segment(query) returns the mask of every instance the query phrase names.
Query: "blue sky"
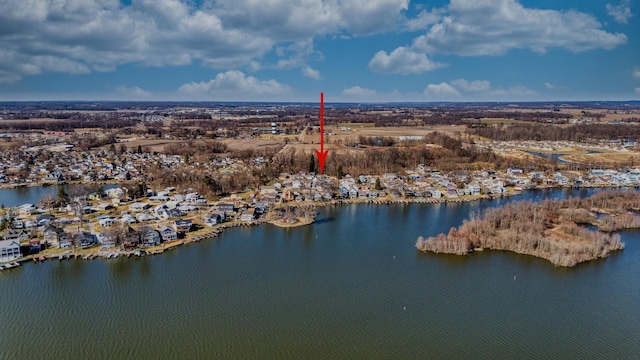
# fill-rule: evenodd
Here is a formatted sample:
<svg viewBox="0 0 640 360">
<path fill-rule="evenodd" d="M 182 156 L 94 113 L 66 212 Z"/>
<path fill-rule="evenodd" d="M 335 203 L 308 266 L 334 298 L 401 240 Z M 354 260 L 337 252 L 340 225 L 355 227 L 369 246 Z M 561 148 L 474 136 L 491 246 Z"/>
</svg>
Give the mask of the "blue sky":
<svg viewBox="0 0 640 360">
<path fill-rule="evenodd" d="M 444 1 L 364 0 L 6 0 L 0 2 L 0 100 L 186 100 L 223 101 L 318 101 L 318 93 L 324 90 L 326 101 L 489 101 L 640 100 L 640 18 L 635 0 L 588 1 L 576 0 L 458 0 Z"/>
</svg>

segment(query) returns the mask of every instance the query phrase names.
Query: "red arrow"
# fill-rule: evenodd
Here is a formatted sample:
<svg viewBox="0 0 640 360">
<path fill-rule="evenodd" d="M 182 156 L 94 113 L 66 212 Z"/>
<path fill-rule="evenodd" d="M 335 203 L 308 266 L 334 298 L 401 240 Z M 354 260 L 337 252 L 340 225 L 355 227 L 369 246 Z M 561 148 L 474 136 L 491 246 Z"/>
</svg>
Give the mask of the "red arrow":
<svg viewBox="0 0 640 360">
<path fill-rule="evenodd" d="M 322 174 L 324 174 L 324 168 L 327 155 L 329 150 L 324 150 L 324 95 L 322 91 L 320 94 L 320 150 L 315 150 L 318 159 L 320 172 Z"/>
</svg>

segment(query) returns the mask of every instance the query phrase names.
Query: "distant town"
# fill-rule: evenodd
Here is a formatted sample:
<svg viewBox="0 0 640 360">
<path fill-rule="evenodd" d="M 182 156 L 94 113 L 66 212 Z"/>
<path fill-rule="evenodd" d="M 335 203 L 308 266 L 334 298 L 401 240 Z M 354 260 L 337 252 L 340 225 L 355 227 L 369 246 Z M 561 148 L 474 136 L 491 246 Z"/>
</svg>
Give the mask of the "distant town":
<svg viewBox="0 0 640 360">
<path fill-rule="evenodd" d="M 328 104 L 325 133 L 329 154 L 323 174 L 313 153 L 319 146 L 318 108 L 315 104 L 179 103 L 0 103 L 0 191 L 13 191 L 26 187 L 52 187 L 52 192 L 33 203 L 5 204 L 0 196 L 0 262 L 5 269 L 18 265 L 19 260 L 42 261 L 49 259 L 142 256 L 159 253 L 184 244 L 215 237 L 226 227 L 252 225 L 268 222 L 278 226 L 298 226 L 314 222 L 317 206 L 335 206 L 347 203 L 390 203 L 399 202 L 450 203 L 513 195 L 532 189 L 549 188 L 640 187 L 640 102 L 583 103 L 465 104 Z"/>
</svg>

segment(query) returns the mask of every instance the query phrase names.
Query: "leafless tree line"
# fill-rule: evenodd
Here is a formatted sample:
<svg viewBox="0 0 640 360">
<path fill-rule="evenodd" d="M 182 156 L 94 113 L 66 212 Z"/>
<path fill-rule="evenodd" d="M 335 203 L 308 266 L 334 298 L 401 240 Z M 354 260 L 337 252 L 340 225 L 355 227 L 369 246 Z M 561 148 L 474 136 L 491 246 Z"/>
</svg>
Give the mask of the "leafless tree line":
<svg viewBox="0 0 640 360">
<path fill-rule="evenodd" d="M 607 191 L 585 199 L 549 200 L 539 203 L 525 201 L 508 204 L 500 208 L 491 208 L 478 215 L 474 214 L 459 227 L 450 229 L 449 233 L 426 238 L 419 236 L 416 246 L 419 250 L 438 253 L 467 254 L 478 248 L 505 250 L 536 256 L 546 259 L 557 265 L 570 267 L 582 262 L 605 257 L 612 251 L 624 248 L 619 235 L 607 233 L 615 230 L 640 227 L 640 217 L 628 211 L 640 209 L 640 192 Z M 589 230 L 577 224 L 592 224 L 607 232 Z M 593 211 L 607 211 L 609 215 L 598 220 Z"/>
</svg>

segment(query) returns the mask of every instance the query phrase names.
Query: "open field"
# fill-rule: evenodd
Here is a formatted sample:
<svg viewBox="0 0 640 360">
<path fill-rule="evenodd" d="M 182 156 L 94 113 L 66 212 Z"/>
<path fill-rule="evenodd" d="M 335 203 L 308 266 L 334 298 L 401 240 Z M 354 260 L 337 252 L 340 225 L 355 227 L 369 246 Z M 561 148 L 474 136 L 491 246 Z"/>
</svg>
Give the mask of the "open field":
<svg viewBox="0 0 640 360">
<path fill-rule="evenodd" d="M 268 139 L 258 138 L 256 139 L 227 139 L 220 141 L 227 145 L 230 150 L 234 150 L 236 151 L 250 149 L 257 149 L 271 147 L 279 147 L 284 145 L 284 138 L 276 138 Z"/>
<path fill-rule="evenodd" d="M 575 153 L 562 156 L 561 159 L 568 162 L 572 162 L 584 164 L 591 164 L 608 167 L 609 166 L 615 166 L 618 164 L 640 164 L 640 153 L 628 151 L 629 152 L 616 152 L 612 151 L 610 152 L 592 153 L 592 154 L 584 152 L 580 153 Z"/>
</svg>

